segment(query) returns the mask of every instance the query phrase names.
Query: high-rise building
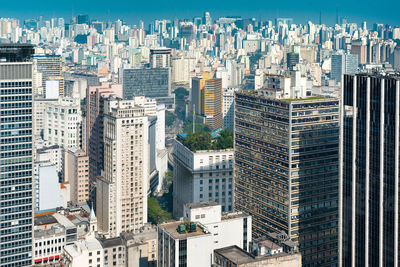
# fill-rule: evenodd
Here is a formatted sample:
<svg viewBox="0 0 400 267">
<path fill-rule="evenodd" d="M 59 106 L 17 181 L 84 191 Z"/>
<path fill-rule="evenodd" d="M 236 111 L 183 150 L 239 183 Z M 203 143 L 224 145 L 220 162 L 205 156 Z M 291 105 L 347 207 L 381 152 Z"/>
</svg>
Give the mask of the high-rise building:
<svg viewBox="0 0 400 267">
<path fill-rule="evenodd" d="M 171 68 L 150 68 L 148 69 L 125 69 L 123 73 L 123 99 L 131 99 L 135 96 L 143 96 L 151 98 L 156 98 L 158 104 L 164 104 L 168 108 L 172 108 L 174 105 L 174 95 L 171 94 Z"/>
<path fill-rule="evenodd" d="M 399 140 L 400 80 L 399 76 L 363 74 L 354 75 L 345 75 L 342 92 L 341 122 L 340 167 L 340 210 L 341 214 L 339 222 L 340 235 L 339 244 L 340 259 L 339 266 L 397 266 L 399 261 Z"/>
<path fill-rule="evenodd" d="M 364 44 L 363 40 L 353 40 L 351 44 L 351 54 L 354 54 L 358 56 L 358 64 L 366 64 L 367 62 L 367 48 L 366 44 Z"/>
<path fill-rule="evenodd" d="M 1 266 L 32 266 L 33 200 L 33 172 L 32 149 L 32 72 L 33 68 L 31 58 L 34 50 L 32 45 L 24 44 L 0 44 L 0 87 L 1 111 L 0 118 L 1 122 L 0 133 L 1 138 L 0 189 L 0 212 L 1 216 L 0 261 Z"/>
<path fill-rule="evenodd" d="M 36 66 L 36 70 L 42 74 L 42 79 L 43 95 L 46 95 L 46 82 L 48 77 L 58 77 L 62 76 L 62 60 L 61 56 L 57 55 L 38 54 L 34 56 L 34 61 Z"/>
<path fill-rule="evenodd" d="M 158 48 L 156 49 L 150 49 L 150 67 L 153 68 L 170 68 L 171 66 L 171 51 L 173 51 L 169 48 Z"/>
<path fill-rule="evenodd" d="M 102 176 L 97 177 L 96 188 L 96 201 L 99 230 L 111 237 L 117 237 L 122 231 L 133 232 L 137 232 L 147 221 L 147 200 L 149 169 L 149 146 L 148 142 L 149 126 L 149 119 L 143 107 L 137 106 L 126 101 L 111 99 L 104 102 L 104 129 L 103 133 L 104 147 L 104 171 Z"/>
<path fill-rule="evenodd" d="M 211 28 L 212 24 L 212 19 L 210 15 L 210 12 L 204 12 L 203 17 L 203 24 L 207 26 L 207 28 Z"/>
<path fill-rule="evenodd" d="M 89 158 L 83 150 L 75 148 L 65 149 L 64 164 L 64 180 L 69 183 L 70 187 L 70 201 L 75 204 L 82 203 L 86 203 L 89 199 Z"/>
<path fill-rule="evenodd" d="M 223 212 L 233 212 L 233 149 L 209 150 L 193 151 L 187 147 L 182 142 L 183 140 L 176 139 L 174 143 L 174 166 L 173 199 L 173 215 L 178 218 L 183 216 L 184 205 L 190 203 L 195 203 L 207 201 L 213 201 L 220 204 Z"/>
<path fill-rule="evenodd" d="M 52 145 L 58 145 L 62 147 L 71 148 L 76 147 L 81 149 L 82 139 L 82 120 L 81 109 L 79 99 L 69 98 L 62 98 L 55 102 L 47 102 L 44 118 L 44 132 L 43 130 L 44 139 Z"/>
<path fill-rule="evenodd" d="M 199 118 L 213 130 L 223 127 L 223 118 L 222 95 L 222 79 L 218 78 L 213 78 L 213 73 L 209 72 L 204 72 L 201 78 L 198 77 L 192 78 L 192 91 L 191 95 L 192 99 L 192 104 L 195 111 Z"/>
<path fill-rule="evenodd" d="M 286 58 L 287 64 L 287 69 L 291 69 L 295 66 L 300 62 L 300 55 L 298 53 L 290 52 L 292 53 L 287 53 L 287 60 Z"/>
<path fill-rule="evenodd" d="M 92 185 L 96 182 L 96 177 L 100 175 L 103 168 L 104 148 L 103 139 L 104 103 L 104 99 L 110 95 L 114 95 L 118 97 L 122 97 L 122 85 L 119 84 L 103 83 L 99 86 L 93 85 L 87 87 L 86 97 L 87 101 L 86 108 L 86 146 L 85 150 L 89 157 L 89 170 L 90 192 L 92 192 Z"/>
<path fill-rule="evenodd" d="M 234 127 L 234 100 L 235 96 L 234 93 L 236 89 L 237 88 L 230 88 L 224 89 L 223 94 L 223 128 L 227 128 L 233 131 Z"/>
<path fill-rule="evenodd" d="M 237 92 L 235 99 L 235 210 L 248 212 L 253 218 L 253 236 L 261 236 L 267 233 L 284 231 L 290 239 L 298 244 L 304 266 L 331 266 L 337 264 L 338 224 L 338 197 L 339 107 L 339 101 L 336 99 L 317 97 L 290 99 L 274 99 L 248 92 Z"/>
<path fill-rule="evenodd" d="M 90 22 L 89 18 L 89 15 L 87 14 L 79 14 L 76 18 L 76 23 L 79 24 L 88 24 L 88 26 Z"/>
<path fill-rule="evenodd" d="M 332 55 L 331 62 L 331 78 L 337 82 L 337 83 L 341 83 L 342 76 L 345 74 L 355 74 L 357 73 L 358 63 L 358 55 L 356 54 L 345 54 L 340 53 Z"/>
</svg>

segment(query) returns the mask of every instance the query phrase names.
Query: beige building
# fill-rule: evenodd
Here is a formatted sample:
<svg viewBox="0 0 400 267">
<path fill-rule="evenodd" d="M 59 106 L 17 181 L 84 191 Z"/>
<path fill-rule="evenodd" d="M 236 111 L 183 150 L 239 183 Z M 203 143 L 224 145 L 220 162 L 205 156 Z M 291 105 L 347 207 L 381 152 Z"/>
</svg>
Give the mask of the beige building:
<svg viewBox="0 0 400 267">
<path fill-rule="evenodd" d="M 104 170 L 101 176 L 97 178 L 96 186 L 97 212 L 99 231 L 110 237 L 116 237 L 122 232 L 131 232 L 136 233 L 147 221 L 147 201 L 149 157 L 148 130 L 148 125 L 149 121 L 145 112 L 145 108 L 136 106 L 132 100 L 131 105 L 126 101 L 114 99 L 104 101 Z"/>
<path fill-rule="evenodd" d="M 74 148 L 70 148 L 65 150 L 64 173 L 65 182 L 69 182 L 70 186 L 70 199 L 73 204 L 85 202 L 89 199 L 89 158 L 86 153 L 82 150 Z"/>
<path fill-rule="evenodd" d="M 273 255 L 255 256 L 243 250 L 236 246 L 231 246 L 220 249 L 215 250 L 214 253 L 215 267 L 225 267 L 229 266 L 242 267 L 301 267 L 301 254 L 297 252 L 292 254 L 288 253 L 280 253 Z"/>
<path fill-rule="evenodd" d="M 58 100 L 56 99 L 35 98 L 33 102 L 33 114 L 34 112 L 33 119 L 33 135 L 35 136 L 39 136 L 43 137 L 44 133 L 44 119 L 46 111 L 46 108 L 47 104 L 52 104 L 50 103 L 56 104 Z"/>
</svg>

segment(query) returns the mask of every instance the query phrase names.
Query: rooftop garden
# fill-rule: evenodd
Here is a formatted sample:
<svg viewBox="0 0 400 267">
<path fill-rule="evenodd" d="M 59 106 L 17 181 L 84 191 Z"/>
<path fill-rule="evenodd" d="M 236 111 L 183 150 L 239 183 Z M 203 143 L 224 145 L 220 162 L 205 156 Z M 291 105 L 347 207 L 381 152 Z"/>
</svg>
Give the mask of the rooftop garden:
<svg viewBox="0 0 400 267">
<path fill-rule="evenodd" d="M 231 130 L 225 129 L 219 133 L 218 137 L 213 137 L 209 132 L 203 131 L 194 133 L 190 133 L 186 135 L 178 135 L 178 140 L 189 149 L 194 152 L 202 150 L 216 150 L 229 149 L 233 148 L 233 134 Z"/>
<path fill-rule="evenodd" d="M 281 100 L 293 101 L 297 101 L 312 100 L 317 100 L 324 99 L 327 97 L 319 96 L 308 96 L 310 97 L 298 98 L 284 98 Z"/>
</svg>

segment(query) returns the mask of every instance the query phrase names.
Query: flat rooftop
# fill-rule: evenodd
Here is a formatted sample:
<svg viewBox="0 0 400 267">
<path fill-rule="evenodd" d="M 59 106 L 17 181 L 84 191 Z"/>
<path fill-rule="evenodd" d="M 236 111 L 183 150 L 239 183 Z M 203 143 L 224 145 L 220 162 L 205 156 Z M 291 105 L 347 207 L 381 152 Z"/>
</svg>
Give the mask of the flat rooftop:
<svg viewBox="0 0 400 267">
<path fill-rule="evenodd" d="M 47 215 L 38 216 L 34 218 L 34 225 L 38 226 L 41 225 L 54 224 L 58 223 L 57 219 L 51 214 L 47 214 Z"/>
<path fill-rule="evenodd" d="M 112 247 L 121 246 L 123 245 L 122 241 L 120 237 L 115 237 L 117 238 L 112 238 L 101 240 L 100 241 L 102 244 L 104 248 L 108 248 Z"/>
<path fill-rule="evenodd" d="M 182 223 L 184 223 L 184 221 L 172 221 L 174 222 L 169 222 L 159 225 L 159 228 L 161 228 L 170 235 L 173 239 L 177 239 L 180 240 L 189 238 L 194 237 L 196 237 L 204 235 L 211 235 L 211 233 L 207 232 L 197 223 L 196 226 L 196 230 L 197 231 L 188 233 L 190 232 L 180 234 L 177 230 L 178 226 Z"/>
<path fill-rule="evenodd" d="M 209 207 L 213 206 L 217 206 L 220 205 L 215 202 L 211 201 L 203 201 L 205 202 L 191 203 L 186 204 L 187 207 L 191 209 L 196 208 Z"/>
<path fill-rule="evenodd" d="M 243 212 L 231 212 L 233 213 L 228 213 L 224 214 L 221 216 L 221 220 L 227 220 L 239 218 L 248 217 L 248 214 L 247 214 Z"/>
<path fill-rule="evenodd" d="M 216 249 L 215 252 L 216 253 L 222 256 L 231 261 L 235 264 L 242 264 L 254 261 L 254 256 L 244 251 L 237 246 L 235 245 L 219 249 Z"/>
</svg>

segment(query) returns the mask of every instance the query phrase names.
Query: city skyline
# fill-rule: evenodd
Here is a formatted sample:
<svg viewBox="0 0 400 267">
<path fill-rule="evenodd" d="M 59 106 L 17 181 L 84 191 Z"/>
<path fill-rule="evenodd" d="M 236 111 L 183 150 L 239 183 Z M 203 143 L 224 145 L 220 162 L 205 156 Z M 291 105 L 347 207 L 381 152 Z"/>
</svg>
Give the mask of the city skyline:
<svg viewBox="0 0 400 267">
<path fill-rule="evenodd" d="M 19 6 L 12 5 L 5 3 L 2 4 L 2 17 L 15 17 L 22 20 L 42 17 L 46 18 L 57 17 L 63 17 L 69 19 L 79 14 L 89 14 L 90 18 L 106 21 L 112 21 L 120 19 L 129 24 L 138 24 L 141 19 L 147 24 L 158 18 L 163 19 L 191 19 L 195 17 L 201 17 L 205 11 L 210 12 L 213 19 L 217 17 L 230 16 L 239 16 L 243 18 L 253 18 L 264 21 L 273 20 L 278 17 L 290 17 L 294 19 L 294 23 L 299 24 L 305 24 L 309 21 L 317 23 L 321 20 L 324 25 L 332 26 L 336 23 L 337 17 L 344 18 L 349 22 L 360 24 L 364 21 L 367 21 L 368 28 L 372 28 L 372 24 L 376 23 L 400 25 L 396 12 L 400 7 L 400 3 L 390 0 L 392 8 L 386 10 L 380 15 L 374 11 L 381 8 L 380 2 L 369 0 L 360 5 L 355 1 L 345 1 L 328 4 L 324 2 L 316 3 L 312 3 L 312 1 L 292 1 L 284 5 L 281 3 L 265 3 L 257 1 L 250 7 L 243 9 L 238 1 L 233 2 L 221 1 L 217 3 L 210 1 L 204 2 L 201 6 L 181 1 L 176 1 L 172 4 L 156 0 L 152 5 L 147 6 L 143 4 L 129 6 L 130 3 L 126 0 L 118 0 L 110 7 L 105 0 L 98 1 L 98 7 L 94 7 L 90 1 L 84 0 L 79 2 L 74 0 L 63 6 L 55 7 L 50 0 L 41 0 L 37 2 L 32 2 L 26 1 L 22 11 Z M 180 6 L 185 6 L 184 11 Z"/>
</svg>

